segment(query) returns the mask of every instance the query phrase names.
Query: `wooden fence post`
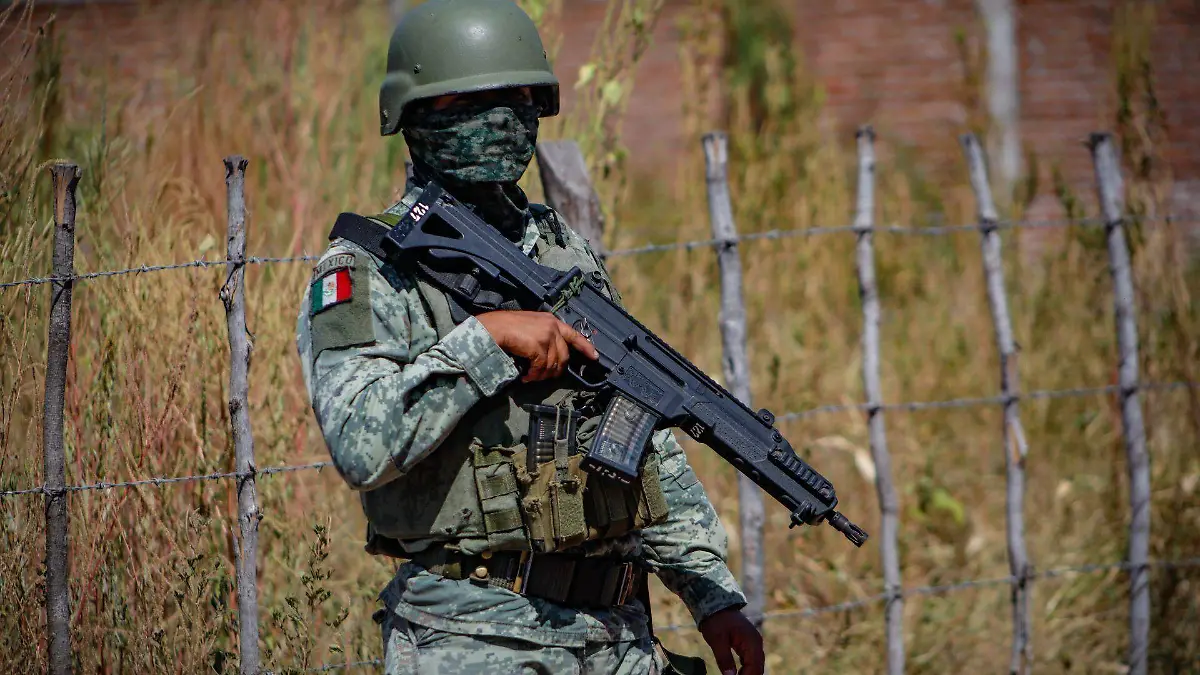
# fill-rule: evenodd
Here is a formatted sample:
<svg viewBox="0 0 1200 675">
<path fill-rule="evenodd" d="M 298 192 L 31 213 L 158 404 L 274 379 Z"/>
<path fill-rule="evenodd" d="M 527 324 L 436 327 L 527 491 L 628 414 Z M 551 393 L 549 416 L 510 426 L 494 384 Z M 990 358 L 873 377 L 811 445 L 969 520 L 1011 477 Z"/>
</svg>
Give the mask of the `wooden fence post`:
<svg viewBox="0 0 1200 675">
<path fill-rule="evenodd" d="M 603 257 L 606 253 L 602 239 L 604 220 L 599 198 L 591 182 L 584 157 L 577 143 L 572 140 L 538 142 L 536 150 L 540 177 L 548 204 L 563 216 L 568 225 L 587 239 L 598 255 Z"/>
<path fill-rule="evenodd" d="M 964 134 L 961 140 L 968 166 L 971 185 L 976 197 L 987 295 L 993 319 L 997 348 L 999 353 L 1001 393 L 1004 399 L 1003 445 L 1006 463 L 1006 521 L 1008 554 L 1012 578 L 1013 636 L 1009 673 L 1028 673 L 1032 666 L 1032 656 L 1029 595 L 1030 570 L 1024 530 L 1025 461 L 1028 449 L 1019 413 L 1019 376 L 1016 345 L 1013 335 L 1004 281 L 1001 241 L 997 227 L 998 218 L 989 183 L 987 168 L 978 139 L 972 134 Z"/>
<path fill-rule="evenodd" d="M 725 383 L 731 393 L 748 407 L 752 404 L 746 341 L 746 314 L 742 289 L 742 273 L 727 177 L 727 137 L 722 131 L 704 134 L 703 143 L 706 166 L 706 180 L 711 229 L 714 239 L 719 240 L 717 254 L 721 283 L 720 325 L 724 357 L 722 361 Z M 762 496 L 754 482 L 739 472 L 738 487 L 742 560 L 742 586 L 747 598 L 746 615 L 761 628 L 765 606 L 763 530 L 765 516 Z"/>
<path fill-rule="evenodd" d="M 53 675 L 63 675 L 71 671 L 70 613 L 68 581 L 69 561 L 67 493 L 65 488 L 64 403 L 66 374 L 71 335 L 71 320 L 74 266 L 75 221 L 77 208 L 76 190 L 82 172 L 76 164 L 58 163 L 51 167 L 53 184 L 55 232 L 52 262 L 51 306 L 49 316 L 43 428 L 46 537 L 46 603 L 49 652 L 49 672 Z"/>
<path fill-rule="evenodd" d="M 880 549 L 887 599 L 886 617 L 887 674 L 899 675 L 904 672 L 905 650 L 903 632 L 903 598 L 898 546 L 898 502 L 892 478 L 891 462 L 887 444 L 880 373 L 880 305 L 876 283 L 873 244 L 874 178 L 875 162 L 873 145 L 875 136 L 871 126 L 864 126 L 857 131 L 858 162 L 858 181 L 854 229 L 857 237 L 856 264 L 863 315 L 863 380 L 867 403 L 869 440 L 875 471 L 875 481 L 881 517 Z"/>
<path fill-rule="evenodd" d="M 1131 516 L 1129 529 L 1128 560 L 1130 579 L 1130 615 L 1129 675 L 1146 674 L 1150 611 L 1148 554 L 1150 531 L 1150 461 L 1146 448 L 1144 423 L 1138 395 L 1139 381 L 1139 363 L 1135 300 L 1130 258 L 1123 216 L 1123 182 L 1111 134 L 1094 132 L 1089 138 L 1101 207 L 1105 221 L 1111 274 L 1114 288 L 1114 309 L 1119 357 L 1118 378 L 1129 482 Z"/>
<path fill-rule="evenodd" d="M 257 503 L 256 470 L 249 413 L 248 388 L 248 372 L 252 347 L 246 324 L 244 280 L 246 249 L 246 218 L 244 182 L 247 159 L 234 155 L 224 159 L 226 171 L 228 232 L 227 245 L 227 260 L 236 261 L 229 265 L 227 278 L 219 293 L 226 311 L 231 354 L 229 411 L 236 457 L 239 535 L 237 570 L 239 621 L 240 674 L 251 675 L 259 672 L 257 572 L 258 527 L 262 516 Z"/>
</svg>

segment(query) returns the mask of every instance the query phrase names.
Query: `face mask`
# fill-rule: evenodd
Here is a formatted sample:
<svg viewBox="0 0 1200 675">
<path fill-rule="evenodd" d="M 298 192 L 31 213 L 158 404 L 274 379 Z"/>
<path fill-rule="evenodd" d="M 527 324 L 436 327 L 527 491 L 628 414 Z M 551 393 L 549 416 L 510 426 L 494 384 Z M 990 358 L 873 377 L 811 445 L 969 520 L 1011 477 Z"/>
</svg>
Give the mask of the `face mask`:
<svg viewBox="0 0 1200 675">
<path fill-rule="evenodd" d="M 533 157 L 538 129 L 538 111 L 531 102 L 517 101 L 484 101 L 454 105 L 442 110 L 427 109 L 413 116 L 412 123 L 404 127 L 403 133 L 413 158 L 442 176 L 461 183 L 515 183 L 522 175 Z"/>
</svg>

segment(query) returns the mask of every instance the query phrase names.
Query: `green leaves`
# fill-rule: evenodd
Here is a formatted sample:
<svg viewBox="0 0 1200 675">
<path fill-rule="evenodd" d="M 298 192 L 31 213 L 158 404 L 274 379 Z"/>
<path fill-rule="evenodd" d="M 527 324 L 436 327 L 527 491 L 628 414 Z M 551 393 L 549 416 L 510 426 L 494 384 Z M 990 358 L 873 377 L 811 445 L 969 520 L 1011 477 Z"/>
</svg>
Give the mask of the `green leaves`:
<svg viewBox="0 0 1200 675">
<path fill-rule="evenodd" d="M 316 523 L 312 528 L 314 538 L 308 547 L 305 567 L 301 577 L 304 601 L 293 595 L 284 597 L 284 605 L 271 610 L 270 621 L 283 637 L 281 645 L 268 645 L 265 651 L 266 662 L 275 664 L 278 671 L 285 674 L 301 673 L 321 659 L 315 658 L 317 627 L 322 624 L 334 630 L 337 636 L 329 648 L 330 653 L 345 654 L 345 648 L 341 643 L 340 629 L 349 617 L 349 608 L 333 600 L 333 593 L 323 584 L 332 577 L 332 572 L 323 565 L 329 557 L 329 532 L 327 524 Z M 331 612 L 333 618 L 321 619 Z"/>
</svg>

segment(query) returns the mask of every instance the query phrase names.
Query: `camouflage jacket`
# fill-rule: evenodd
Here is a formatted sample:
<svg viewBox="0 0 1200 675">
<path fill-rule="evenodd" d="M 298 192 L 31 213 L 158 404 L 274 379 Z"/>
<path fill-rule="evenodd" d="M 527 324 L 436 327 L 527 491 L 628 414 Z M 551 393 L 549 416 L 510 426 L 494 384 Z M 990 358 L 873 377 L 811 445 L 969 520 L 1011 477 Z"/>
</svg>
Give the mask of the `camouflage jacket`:
<svg viewBox="0 0 1200 675">
<path fill-rule="evenodd" d="M 310 400 L 336 469 L 353 490 L 370 491 L 398 478 L 418 463 L 436 456 L 438 446 L 481 399 L 494 395 L 519 377 L 516 365 L 475 317 L 468 318 L 439 340 L 414 283 L 396 284 L 384 276 L 399 273 L 351 242 L 336 239 L 315 268 L 336 256 L 349 254 L 372 263 L 359 270 L 353 297 L 368 299 L 374 338 L 367 344 L 333 350 L 313 346 L 323 338 L 311 332 L 314 287 L 305 289 L 297 324 L 297 347 Z M 439 577 L 406 563 L 380 596 L 388 607 L 407 620 L 436 629 L 468 634 L 517 636 L 547 645 L 580 646 L 586 641 L 627 641 L 645 632 L 645 617 L 637 603 L 607 611 L 575 610 L 502 590 Z M 696 622 L 721 609 L 745 605 L 745 599 L 726 563 L 727 535 L 683 451 L 669 429 L 654 435 L 652 448 L 660 457 L 659 473 L 670 512 L 666 521 L 603 544 L 640 557 L 668 588 L 682 599 Z M 531 218 L 521 248 L 530 255 L 541 231 Z M 388 211 L 403 211 L 416 194 L 413 189 Z M 564 227 L 575 244 L 588 248 L 581 236 Z"/>
</svg>

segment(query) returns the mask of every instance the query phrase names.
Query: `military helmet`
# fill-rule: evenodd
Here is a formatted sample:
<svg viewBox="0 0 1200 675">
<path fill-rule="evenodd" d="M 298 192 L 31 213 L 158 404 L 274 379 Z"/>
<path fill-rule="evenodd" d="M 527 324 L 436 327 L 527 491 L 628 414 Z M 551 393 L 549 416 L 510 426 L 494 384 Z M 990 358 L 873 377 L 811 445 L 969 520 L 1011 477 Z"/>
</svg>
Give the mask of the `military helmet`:
<svg viewBox="0 0 1200 675">
<path fill-rule="evenodd" d="M 444 95 L 509 87 L 530 86 L 541 116 L 553 116 L 559 112 L 559 82 L 553 73 L 536 26 L 526 13 L 510 0 L 428 0 L 405 13 L 393 32 L 388 51 L 387 74 L 380 92 L 381 133 L 385 136 L 397 133 L 405 107 L 415 100 Z"/>
</svg>

